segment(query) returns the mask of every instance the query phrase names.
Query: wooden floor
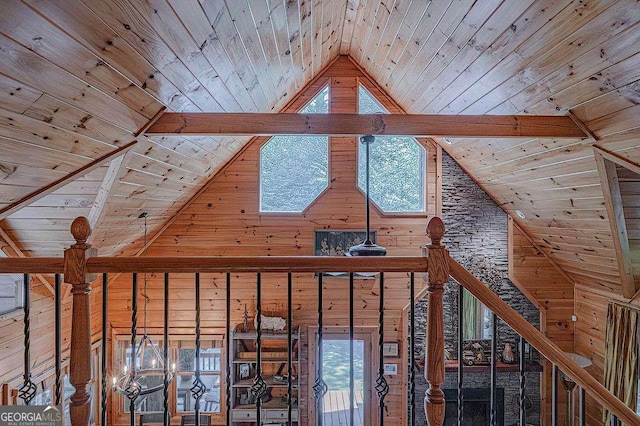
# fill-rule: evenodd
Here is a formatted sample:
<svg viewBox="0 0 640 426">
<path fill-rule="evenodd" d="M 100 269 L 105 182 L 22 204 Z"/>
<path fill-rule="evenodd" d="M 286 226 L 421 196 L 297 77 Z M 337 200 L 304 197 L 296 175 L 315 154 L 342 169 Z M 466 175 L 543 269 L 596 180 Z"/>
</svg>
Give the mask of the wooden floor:
<svg viewBox="0 0 640 426">
<path fill-rule="evenodd" d="M 325 395 L 323 401 L 323 426 L 346 426 L 350 425 L 350 419 L 349 390 L 329 390 Z M 357 389 L 354 393 L 354 421 L 353 426 L 364 426 L 363 415 L 364 410 L 363 403 L 363 392 Z"/>
</svg>

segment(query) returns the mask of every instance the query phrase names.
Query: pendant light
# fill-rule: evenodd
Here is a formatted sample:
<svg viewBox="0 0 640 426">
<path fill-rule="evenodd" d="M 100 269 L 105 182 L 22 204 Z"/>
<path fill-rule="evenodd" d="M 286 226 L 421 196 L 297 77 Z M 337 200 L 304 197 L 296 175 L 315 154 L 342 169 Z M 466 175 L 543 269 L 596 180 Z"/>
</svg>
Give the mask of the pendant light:
<svg viewBox="0 0 640 426">
<path fill-rule="evenodd" d="M 375 137 L 372 135 L 365 135 L 360 137 L 360 141 L 365 147 L 366 159 L 365 166 L 366 196 L 366 239 L 363 243 L 350 247 L 348 253 L 349 256 L 386 256 L 386 248 L 373 243 L 370 238 L 370 167 L 370 145 L 375 142 Z"/>
<path fill-rule="evenodd" d="M 117 392 L 127 396 L 132 402 L 137 396 L 150 394 L 163 389 L 164 385 L 165 364 L 162 355 L 147 333 L 146 321 L 147 317 L 147 276 L 145 272 L 143 280 L 144 292 L 143 319 L 143 334 L 139 343 L 135 345 L 136 324 L 133 320 L 131 333 L 133 345 L 133 349 L 129 361 L 129 366 L 125 363 L 123 374 L 119 379 L 114 376 L 113 381 L 114 388 Z M 147 213 L 143 212 L 139 217 L 144 219 L 144 229 L 143 254 L 146 255 L 147 235 Z M 132 303 L 132 317 L 137 317 L 137 295 L 135 291 L 137 287 L 137 281 L 134 281 L 134 291 Z M 175 371 L 175 364 L 173 364 L 172 370 L 168 370 L 167 383 L 172 381 Z M 165 341 L 165 350 L 169 349 Z"/>
</svg>

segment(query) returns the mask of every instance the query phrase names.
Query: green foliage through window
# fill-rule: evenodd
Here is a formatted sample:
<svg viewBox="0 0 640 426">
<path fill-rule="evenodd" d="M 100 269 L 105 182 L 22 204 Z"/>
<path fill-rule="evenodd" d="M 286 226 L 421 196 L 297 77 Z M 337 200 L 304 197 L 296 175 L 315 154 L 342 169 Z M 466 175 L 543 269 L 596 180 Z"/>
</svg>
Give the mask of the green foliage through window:
<svg viewBox="0 0 640 426">
<path fill-rule="evenodd" d="M 386 212 L 425 212 L 425 174 L 426 153 L 424 148 L 414 137 L 388 136 L 376 136 L 375 140 L 370 147 L 370 197 L 380 209 Z M 364 87 L 360 86 L 359 91 L 359 112 L 362 114 L 389 113 Z M 359 142 L 358 159 L 358 185 L 364 192 L 366 187 L 365 174 L 366 158 L 364 146 Z"/>
<path fill-rule="evenodd" d="M 273 136 L 260 150 L 260 212 L 301 212 L 315 200 L 328 185 L 328 136 L 295 136 Z M 329 89 L 325 87 L 299 112 L 303 113 L 328 113 Z"/>
</svg>

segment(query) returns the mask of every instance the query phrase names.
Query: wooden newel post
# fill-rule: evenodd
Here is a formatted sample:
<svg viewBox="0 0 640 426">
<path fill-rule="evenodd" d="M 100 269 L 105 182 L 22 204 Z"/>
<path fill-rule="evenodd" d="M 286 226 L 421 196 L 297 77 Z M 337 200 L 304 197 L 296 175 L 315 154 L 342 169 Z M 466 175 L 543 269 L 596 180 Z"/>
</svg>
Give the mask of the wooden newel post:
<svg viewBox="0 0 640 426">
<path fill-rule="evenodd" d="M 444 284 L 449 280 L 448 252 L 445 247 L 441 245 L 441 240 L 445 232 L 444 224 L 439 217 L 434 217 L 429 222 L 427 229 L 427 234 L 431 240 L 431 244 L 427 246 L 428 260 L 428 305 L 427 334 L 425 356 L 425 378 L 429 385 L 425 395 L 424 406 L 428 426 L 440 426 L 444 423 L 445 405 L 444 394 L 441 387 L 444 381 L 445 370 L 444 365 L 444 317 L 443 300 Z"/>
<path fill-rule="evenodd" d="M 91 311 L 89 294 L 91 290 L 90 283 L 96 278 L 89 276 L 86 272 L 86 263 L 88 258 L 96 255 L 96 249 L 92 249 L 86 242 L 91 232 L 88 220 L 84 217 L 77 217 L 71 225 L 71 233 L 77 242 L 64 252 L 64 280 L 73 286 L 71 293 L 73 294 L 72 311 L 71 343 L 70 364 L 70 381 L 76 390 L 71 397 L 70 412 L 72 426 L 84 426 L 89 425 L 91 406 L 91 392 L 90 388 L 91 376 Z"/>
</svg>

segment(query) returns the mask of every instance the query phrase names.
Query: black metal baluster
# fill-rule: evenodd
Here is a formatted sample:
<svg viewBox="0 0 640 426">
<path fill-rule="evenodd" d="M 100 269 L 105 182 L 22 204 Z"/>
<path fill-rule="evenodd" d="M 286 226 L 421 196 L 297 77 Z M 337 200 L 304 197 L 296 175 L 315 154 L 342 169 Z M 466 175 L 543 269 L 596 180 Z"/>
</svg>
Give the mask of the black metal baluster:
<svg viewBox="0 0 640 426">
<path fill-rule="evenodd" d="M 256 413 L 257 425 L 261 425 L 261 410 L 262 404 L 261 397 L 267 390 L 267 385 L 262 376 L 261 360 L 262 358 L 262 312 L 262 294 L 261 273 L 257 273 L 257 277 L 256 324 L 256 375 L 250 390 L 256 399 Z"/>
<path fill-rule="evenodd" d="M 141 390 L 136 381 L 136 355 L 137 321 L 137 308 L 138 278 L 137 272 L 132 275 L 132 299 L 131 308 L 132 312 L 131 339 L 131 355 L 130 376 L 131 380 L 127 380 L 127 385 L 125 389 L 128 400 L 129 398 L 130 422 L 130 426 L 136 426 L 135 417 L 135 402 Z"/>
<path fill-rule="evenodd" d="M 62 301 L 62 279 L 60 274 L 55 274 L 54 283 L 55 281 L 55 367 L 55 405 L 58 406 L 62 404 L 62 390 L 63 386 L 61 365 L 62 359 L 62 330 L 61 323 Z M 106 392 L 105 388 L 106 372 L 106 339 L 104 331 L 103 333 L 103 406 L 106 405 Z M 104 322 L 105 314 L 103 310 L 103 320 Z M 103 422 L 102 425 L 107 424 Z"/>
<path fill-rule="evenodd" d="M 349 400 L 350 398 L 349 409 L 350 426 L 354 426 L 354 418 L 355 412 L 354 408 L 355 390 L 354 353 L 354 273 L 350 272 L 349 289 Z"/>
<path fill-rule="evenodd" d="M 316 410 L 317 426 L 322 426 L 323 422 L 323 405 L 322 407 L 323 397 L 327 391 L 327 386 L 323 379 L 323 368 L 322 364 L 323 360 L 323 309 L 322 302 L 323 284 L 322 273 L 318 273 L 318 278 L 318 349 L 318 353 L 316 369 L 316 378 L 313 387 L 314 394 L 316 399 Z"/>
<path fill-rule="evenodd" d="M 287 425 L 292 426 L 292 397 L 293 385 L 292 380 L 293 368 L 293 341 L 292 334 L 293 330 L 292 303 L 292 275 L 289 271 L 287 278 L 287 322 L 288 326 L 287 343 L 288 350 L 287 359 L 288 366 L 287 377 Z"/>
<path fill-rule="evenodd" d="M 107 355 L 108 308 L 108 274 L 104 273 L 102 276 L 102 345 L 101 349 L 102 359 L 102 373 L 101 381 L 102 385 L 101 398 L 101 426 L 106 426 L 107 422 Z M 61 342 L 59 339 L 58 320 L 59 300 L 59 275 L 56 274 L 56 362 L 56 405 L 59 405 L 58 383 L 58 359 Z"/>
<path fill-rule="evenodd" d="M 579 412 L 580 418 L 579 422 L 580 426 L 585 426 L 586 422 L 586 405 L 585 407 L 586 399 L 586 393 L 584 388 L 580 387 L 579 394 Z"/>
<path fill-rule="evenodd" d="M 520 384 L 519 395 L 520 405 L 519 409 L 520 417 L 520 425 L 526 425 L 526 404 L 525 406 L 526 398 L 526 384 L 525 361 L 525 348 L 526 342 L 524 338 L 520 335 L 519 344 L 519 364 Z"/>
<path fill-rule="evenodd" d="M 36 394 L 37 388 L 31 379 L 30 344 L 30 278 L 29 274 L 23 274 L 23 296 L 24 304 L 23 308 L 24 316 L 24 325 L 23 329 L 24 337 L 24 364 L 23 383 L 19 390 L 19 396 L 24 402 L 28 406 Z"/>
<path fill-rule="evenodd" d="M 164 371 L 163 404 L 163 418 L 164 426 L 170 426 L 169 403 L 169 349 L 170 351 L 169 337 L 169 274 L 165 272 L 164 277 Z"/>
<path fill-rule="evenodd" d="M 231 337 L 231 275 L 228 271 L 226 274 L 226 334 L 227 332 L 226 341 L 227 352 L 226 365 L 226 377 L 225 381 L 226 385 L 226 425 L 231 426 L 231 372 L 233 344 Z"/>
<path fill-rule="evenodd" d="M 190 390 L 195 400 L 195 413 L 194 422 L 195 426 L 200 426 L 200 400 L 206 391 L 206 387 L 201 378 L 200 357 L 201 334 L 200 325 L 200 315 L 201 311 L 200 300 L 200 274 L 196 272 L 195 277 L 195 353 L 194 368 L 195 378 L 192 386 Z"/>
<path fill-rule="evenodd" d="M 415 358 L 415 275 L 412 271 L 410 274 L 410 310 L 409 315 L 410 337 L 410 378 L 409 376 L 410 384 L 409 394 L 410 406 L 409 426 L 415 426 L 416 415 L 415 410 L 415 371 L 416 367 Z"/>
<path fill-rule="evenodd" d="M 492 325 L 491 348 L 491 407 L 490 424 L 493 426 L 497 425 L 497 397 L 496 393 L 497 387 L 497 317 L 496 313 L 492 313 Z"/>
<path fill-rule="evenodd" d="M 379 403 L 378 424 L 380 426 L 384 426 L 384 416 L 385 408 L 384 399 L 389 391 L 389 387 L 385 378 L 384 377 L 384 355 L 383 351 L 384 343 L 384 273 L 380 273 L 379 282 L 379 325 L 378 323 L 379 331 L 379 337 L 378 345 L 379 357 L 379 365 L 378 376 L 376 380 L 376 389 L 378 396 Z"/>
<path fill-rule="evenodd" d="M 464 343 L 464 317 L 463 313 L 464 301 L 464 288 L 459 285 L 458 300 L 458 348 L 457 352 L 458 360 L 458 384 L 457 388 L 458 406 L 458 420 L 457 422 L 458 426 L 462 425 L 464 418 L 464 405 L 463 382 L 464 373 L 463 375 L 464 353 L 463 349 Z"/>
<path fill-rule="evenodd" d="M 552 426 L 558 426 L 558 380 L 559 372 L 558 367 L 554 364 L 552 368 Z"/>
</svg>

